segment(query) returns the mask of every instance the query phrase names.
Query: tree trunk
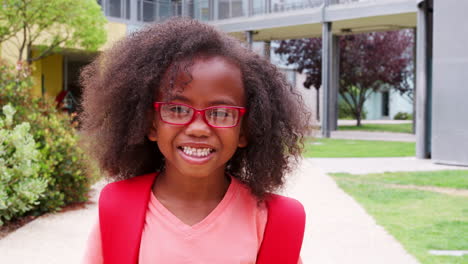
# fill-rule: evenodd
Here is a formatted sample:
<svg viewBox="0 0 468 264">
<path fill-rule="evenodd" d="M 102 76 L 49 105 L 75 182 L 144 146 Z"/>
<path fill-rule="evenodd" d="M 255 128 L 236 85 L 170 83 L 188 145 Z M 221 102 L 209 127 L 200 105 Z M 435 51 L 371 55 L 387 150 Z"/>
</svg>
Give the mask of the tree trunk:
<svg viewBox="0 0 468 264">
<path fill-rule="evenodd" d="M 361 126 L 361 111 L 360 109 L 356 109 L 356 111 L 354 111 L 354 113 L 356 120 L 356 126 L 359 126 L 357 127 Z"/>
</svg>

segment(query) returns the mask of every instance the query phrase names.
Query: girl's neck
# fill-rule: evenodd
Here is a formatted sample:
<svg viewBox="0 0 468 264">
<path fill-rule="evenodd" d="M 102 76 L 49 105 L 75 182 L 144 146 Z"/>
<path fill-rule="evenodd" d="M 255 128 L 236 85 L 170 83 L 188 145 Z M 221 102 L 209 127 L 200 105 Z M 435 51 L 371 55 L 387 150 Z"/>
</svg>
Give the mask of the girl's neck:
<svg viewBox="0 0 468 264">
<path fill-rule="evenodd" d="M 175 172 L 165 170 L 158 175 L 152 191 L 159 200 L 170 200 L 182 202 L 192 202 L 194 203 L 212 201 L 221 201 L 229 186 L 231 179 L 224 175 L 223 171 L 221 175 L 216 175 L 199 178 L 181 175 Z"/>
</svg>

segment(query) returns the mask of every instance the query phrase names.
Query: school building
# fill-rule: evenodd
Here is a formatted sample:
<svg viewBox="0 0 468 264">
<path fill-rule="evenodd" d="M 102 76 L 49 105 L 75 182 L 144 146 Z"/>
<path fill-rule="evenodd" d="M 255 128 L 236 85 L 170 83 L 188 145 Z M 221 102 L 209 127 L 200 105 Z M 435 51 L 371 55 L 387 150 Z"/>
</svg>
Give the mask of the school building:
<svg viewBox="0 0 468 264">
<path fill-rule="evenodd" d="M 468 105 L 464 102 L 468 95 L 465 78 L 468 71 L 468 17 L 464 14 L 468 8 L 468 2 L 463 0 L 97 0 L 107 18 L 108 43 L 101 49 L 104 49 L 123 36 L 142 27 L 145 23 L 162 21 L 172 16 L 188 16 L 212 24 L 244 41 L 252 46 L 254 42 L 264 42 L 263 52 L 268 56 L 270 52 L 269 44 L 273 40 L 314 37 L 322 37 L 323 43 L 322 88 L 322 134 L 327 137 L 336 126 L 338 79 L 338 55 L 337 35 L 411 28 L 416 30 L 416 80 L 415 84 L 416 116 L 417 158 L 431 158 L 434 162 L 468 166 Z M 77 82 L 79 69 L 91 61 L 95 54 L 74 50 L 65 50 L 34 63 L 35 94 L 47 96 L 57 96 L 60 92 L 67 91 L 79 99 L 80 89 Z M 1 55 L 8 58 L 8 46 L 3 44 Z"/>
</svg>

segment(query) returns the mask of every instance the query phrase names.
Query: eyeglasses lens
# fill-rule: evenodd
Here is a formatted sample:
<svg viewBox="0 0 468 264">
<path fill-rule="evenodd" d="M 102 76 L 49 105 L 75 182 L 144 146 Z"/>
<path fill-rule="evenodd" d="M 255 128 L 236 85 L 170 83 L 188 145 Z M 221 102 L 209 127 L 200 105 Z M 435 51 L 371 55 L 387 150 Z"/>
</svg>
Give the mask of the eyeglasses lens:
<svg viewBox="0 0 468 264">
<path fill-rule="evenodd" d="M 238 117 L 239 114 L 238 109 L 228 108 L 216 107 L 218 108 L 214 108 L 208 109 L 205 113 L 206 119 L 211 125 L 221 127 L 227 127 L 236 125 Z"/>
<path fill-rule="evenodd" d="M 162 104 L 160 111 L 162 120 L 168 122 L 176 124 L 184 124 L 190 121 L 193 115 L 194 111 L 194 110 L 186 106 L 180 105 L 168 104 L 164 104 L 163 106 Z"/>
<path fill-rule="evenodd" d="M 239 115 L 239 110 L 234 108 L 218 107 L 213 107 L 215 108 L 210 108 L 204 111 L 206 121 L 212 126 L 219 127 L 231 127 L 236 125 L 238 121 Z M 195 110 L 187 106 L 174 104 L 163 104 L 160 109 L 160 114 L 163 121 L 168 122 L 174 124 L 179 124 L 181 125 L 186 124 L 192 120 Z"/>
</svg>

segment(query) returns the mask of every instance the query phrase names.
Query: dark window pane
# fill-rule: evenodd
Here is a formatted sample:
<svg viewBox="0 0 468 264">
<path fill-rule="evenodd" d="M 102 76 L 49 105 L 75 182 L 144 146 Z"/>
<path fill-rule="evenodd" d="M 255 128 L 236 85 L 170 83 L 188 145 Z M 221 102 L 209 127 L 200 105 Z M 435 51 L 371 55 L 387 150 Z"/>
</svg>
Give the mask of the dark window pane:
<svg viewBox="0 0 468 264">
<path fill-rule="evenodd" d="M 131 11 L 130 13 L 131 9 L 130 4 L 130 0 L 126 0 L 126 19 L 130 19 L 130 15 Z"/>
<path fill-rule="evenodd" d="M 146 22 L 151 22 L 155 20 L 155 16 L 156 12 L 155 7 L 155 3 L 151 1 L 144 0 L 143 3 L 143 21 Z"/>
<path fill-rule="evenodd" d="M 137 2 L 137 20 L 140 21 L 142 20 L 142 16 L 141 11 L 142 9 L 141 4 L 142 6 L 142 2 L 143 1 L 139 0 Z"/>
<path fill-rule="evenodd" d="M 122 13 L 121 6 L 121 0 L 108 0 L 108 10 L 107 15 L 112 17 L 116 17 L 120 18 Z"/>
<path fill-rule="evenodd" d="M 385 116 L 389 116 L 389 92 L 387 91 L 383 92 L 382 93 L 382 115 Z"/>
<path fill-rule="evenodd" d="M 158 12 L 159 16 L 159 21 L 164 20 L 172 16 L 171 0 L 160 0 L 159 3 L 158 8 L 159 8 Z"/>
</svg>

